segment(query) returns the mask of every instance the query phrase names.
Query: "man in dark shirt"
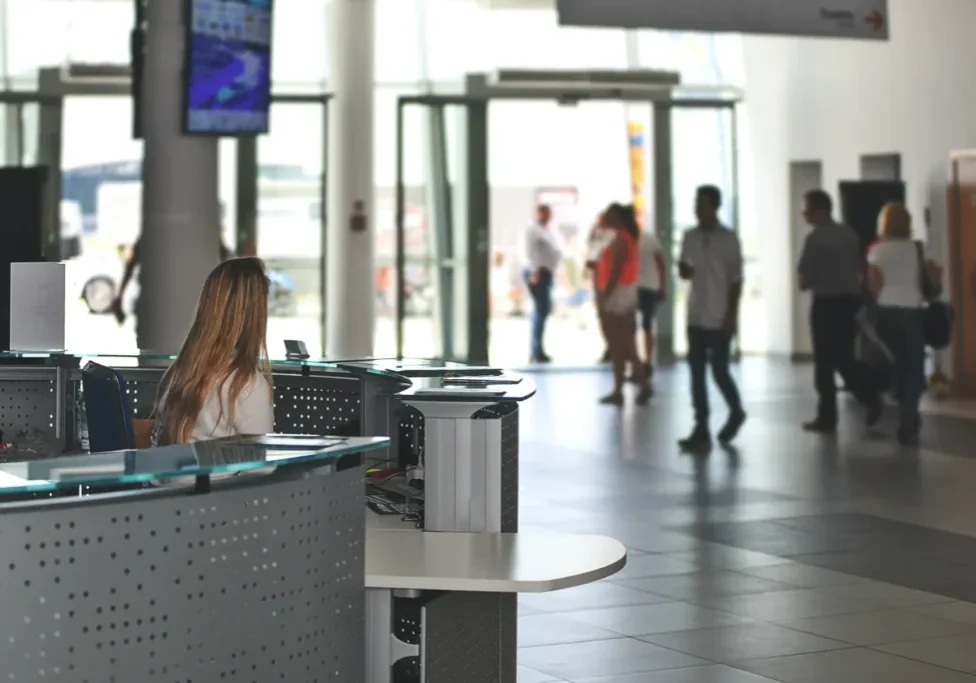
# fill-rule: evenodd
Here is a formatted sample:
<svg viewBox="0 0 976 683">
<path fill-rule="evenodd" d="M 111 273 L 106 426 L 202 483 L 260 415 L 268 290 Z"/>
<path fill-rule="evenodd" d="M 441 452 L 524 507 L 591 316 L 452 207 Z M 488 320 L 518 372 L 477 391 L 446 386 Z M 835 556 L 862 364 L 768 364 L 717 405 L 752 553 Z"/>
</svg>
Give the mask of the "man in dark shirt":
<svg viewBox="0 0 976 683">
<path fill-rule="evenodd" d="M 832 200 L 825 191 L 815 190 L 806 194 L 804 216 L 812 229 L 806 239 L 798 267 L 800 290 L 812 292 L 813 298 L 810 317 L 815 367 L 815 383 L 819 398 L 817 417 L 803 426 L 805 430 L 820 433 L 835 433 L 838 422 L 835 374 L 839 373 L 850 390 L 867 409 L 867 423 L 874 424 L 880 417 L 882 405 L 878 392 L 872 387 L 869 375 L 854 359 L 853 350 L 856 327 L 856 317 L 861 304 L 861 275 L 863 264 L 860 241 L 854 230 L 835 221 L 832 216 Z"/>
</svg>

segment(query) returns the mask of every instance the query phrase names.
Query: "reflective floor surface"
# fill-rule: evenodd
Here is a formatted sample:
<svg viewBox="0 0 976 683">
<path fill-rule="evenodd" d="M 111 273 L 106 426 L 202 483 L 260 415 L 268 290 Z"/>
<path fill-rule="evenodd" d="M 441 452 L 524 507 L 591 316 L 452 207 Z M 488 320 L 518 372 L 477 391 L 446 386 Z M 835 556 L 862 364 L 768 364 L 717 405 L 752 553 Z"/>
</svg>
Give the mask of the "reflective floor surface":
<svg viewBox="0 0 976 683">
<path fill-rule="evenodd" d="M 745 360 L 737 370 L 750 418 L 733 449 L 716 449 L 706 457 L 683 456 L 674 444 L 692 426 L 686 370 L 661 371 L 651 407 L 617 409 L 595 405 L 610 386 L 607 374 L 556 372 L 535 375 L 540 394 L 522 411 L 521 528 L 606 534 L 629 546 L 629 563 L 621 573 L 594 585 L 520 599 L 520 683 L 948 683 L 976 680 L 976 427 L 963 404 L 944 411 L 935 403 L 927 411 L 921 450 L 897 447 L 890 415 L 870 432 L 852 401 L 836 439 L 802 433 L 798 426 L 814 414 L 810 368 L 765 360 Z M 713 397 L 714 430 L 726 416 L 718 393 Z"/>
</svg>

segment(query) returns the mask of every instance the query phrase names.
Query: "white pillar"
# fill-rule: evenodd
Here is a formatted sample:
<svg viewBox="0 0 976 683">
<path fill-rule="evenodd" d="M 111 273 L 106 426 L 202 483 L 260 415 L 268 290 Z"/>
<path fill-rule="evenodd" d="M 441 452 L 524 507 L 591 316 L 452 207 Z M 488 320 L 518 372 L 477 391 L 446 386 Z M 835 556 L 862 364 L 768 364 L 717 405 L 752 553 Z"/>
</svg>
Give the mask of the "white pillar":
<svg viewBox="0 0 976 683">
<path fill-rule="evenodd" d="M 327 357 L 334 358 L 372 355 L 375 310 L 373 257 L 375 228 L 373 185 L 374 12 L 376 0 L 331 0 L 330 40 L 333 98 L 330 105 L 329 138 L 327 237 L 327 288 L 326 331 Z M 366 221 L 353 220 L 353 216 L 361 205 Z M 360 232 L 353 230 L 353 224 L 365 223 L 366 229 Z"/>
<path fill-rule="evenodd" d="M 219 261 L 220 219 L 218 185 L 218 139 L 183 135 L 183 63 L 185 51 L 184 3 L 171 0 L 149 0 L 143 93 L 143 118 L 144 144 L 140 287 L 139 302 L 136 308 L 139 349 L 168 353 L 178 352 L 192 321 L 204 279 Z"/>
</svg>

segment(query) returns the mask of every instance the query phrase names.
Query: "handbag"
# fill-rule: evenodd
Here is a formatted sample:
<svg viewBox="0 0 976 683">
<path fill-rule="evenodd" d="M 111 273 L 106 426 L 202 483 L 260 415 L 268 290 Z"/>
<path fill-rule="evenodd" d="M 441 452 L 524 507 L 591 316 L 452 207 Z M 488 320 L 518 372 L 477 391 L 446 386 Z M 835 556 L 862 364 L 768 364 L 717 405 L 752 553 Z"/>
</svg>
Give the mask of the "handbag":
<svg viewBox="0 0 976 683">
<path fill-rule="evenodd" d="M 941 293 L 941 286 L 930 279 L 926 272 L 926 264 L 923 247 L 920 242 L 915 241 L 919 274 L 919 286 L 923 299 L 923 305 L 921 314 L 922 320 L 923 337 L 927 346 L 935 350 L 945 349 L 951 342 L 953 318 L 952 311 L 948 304 L 939 298 Z"/>
</svg>

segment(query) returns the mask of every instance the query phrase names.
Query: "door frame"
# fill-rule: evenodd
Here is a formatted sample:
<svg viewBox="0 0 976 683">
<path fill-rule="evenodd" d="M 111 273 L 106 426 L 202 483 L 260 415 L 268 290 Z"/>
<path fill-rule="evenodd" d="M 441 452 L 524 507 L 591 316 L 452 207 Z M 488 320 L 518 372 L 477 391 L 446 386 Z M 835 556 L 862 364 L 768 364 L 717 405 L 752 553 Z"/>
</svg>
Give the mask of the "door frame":
<svg viewBox="0 0 976 683">
<path fill-rule="evenodd" d="M 808 230 L 802 217 L 806 192 L 823 188 L 823 160 L 798 160 L 790 162 L 788 171 L 790 199 L 789 208 L 790 244 L 791 264 L 798 264 Z M 791 342 L 790 357 L 793 362 L 808 362 L 813 360 L 813 348 L 808 316 L 811 298 L 810 294 L 800 290 L 797 269 L 792 267 L 789 269 L 791 286 Z"/>
<path fill-rule="evenodd" d="M 428 94 L 398 96 L 396 119 L 396 296 L 395 321 L 397 358 L 404 358 L 404 322 L 406 310 L 405 234 L 406 204 L 405 149 L 405 113 L 408 107 L 442 112 L 447 108 L 458 108 L 464 115 L 467 143 L 459 179 L 455 184 L 467 191 L 460 202 L 455 201 L 467 223 L 464 230 L 468 247 L 464 264 L 467 273 L 461 310 L 468 312 L 460 336 L 466 349 L 455 349 L 454 357 L 446 359 L 478 364 L 487 363 L 490 331 L 489 309 L 490 237 L 490 186 L 488 180 L 488 106 L 495 101 L 547 101 L 559 103 L 595 101 L 650 103 L 652 110 L 655 228 L 669 257 L 674 236 L 672 112 L 677 109 L 710 109 L 731 111 L 732 143 L 733 231 L 739 228 L 738 137 L 737 107 L 743 99 L 740 91 L 726 88 L 684 95 L 680 87 L 635 81 L 612 88 L 597 85 L 539 84 L 494 85 L 486 74 L 469 74 L 465 80 L 465 92 L 458 94 Z M 663 321 L 659 330 L 659 356 L 662 362 L 675 361 L 673 317 Z M 453 317 L 458 301 L 441 313 L 441 334 L 452 334 L 459 330 Z M 460 263 L 453 254 L 434 254 L 438 269 L 456 269 Z M 673 305 L 674 286 L 668 286 L 668 303 Z M 434 295 L 435 301 L 451 301 L 439 292 Z M 462 192 L 453 192 L 453 198 L 458 199 Z"/>
</svg>

